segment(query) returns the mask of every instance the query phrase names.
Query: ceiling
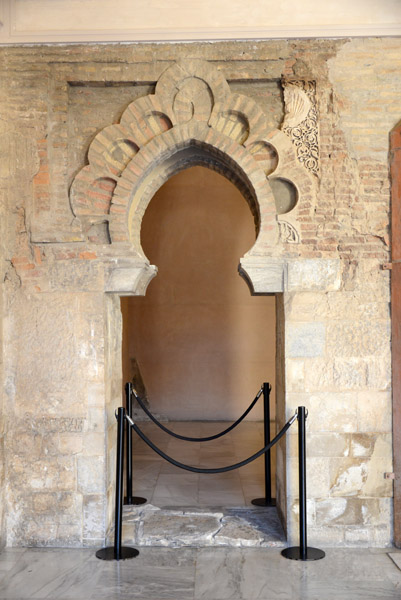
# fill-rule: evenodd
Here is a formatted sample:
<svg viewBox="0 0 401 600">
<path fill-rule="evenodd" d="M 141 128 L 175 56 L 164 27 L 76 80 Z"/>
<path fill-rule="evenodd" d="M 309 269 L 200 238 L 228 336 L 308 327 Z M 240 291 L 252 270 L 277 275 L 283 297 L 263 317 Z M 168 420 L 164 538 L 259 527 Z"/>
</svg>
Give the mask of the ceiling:
<svg viewBox="0 0 401 600">
<path fill-rule="evenodd" d="M 272 0 L 161 0 L 50 0 L 0 0 L 0 44 L 127 41 L 178 41 L 318 37 L 401 36 L 401 0 L 327 0 L 320 2 L 313 0 L 283 0 L 279 3 Z"/>
</svg>

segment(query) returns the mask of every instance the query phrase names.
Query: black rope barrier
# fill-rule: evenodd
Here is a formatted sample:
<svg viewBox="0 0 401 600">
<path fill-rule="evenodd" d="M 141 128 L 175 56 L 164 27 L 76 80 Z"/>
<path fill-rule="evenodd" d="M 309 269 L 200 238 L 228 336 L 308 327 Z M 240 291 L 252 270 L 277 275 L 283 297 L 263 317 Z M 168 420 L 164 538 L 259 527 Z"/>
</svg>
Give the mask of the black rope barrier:
<svg viewBox="0 0 401 600">
<path fill-rule="evenodd" d="M 180 462 L 169 456 L 154 444 L 141 430 L 127 414 L 126 419 L 134 430 L 148 446 L 169 463 L 177 467 L 191 472 L 208 474 L 228 472 L 244 466 L 255 460 L 261 456 L 280 440 L 297 418 L 297 412 L 284 426 L 281 430 L 270 443 L 253 455 L 246 459 L 238 463 L 226 467 L 214 468 L 210 468 L 194 467 Z"/>
<path fill-rule="evenodd" d="M 133 387 L 132 391 L 140 407 L 151 420 L 161 429 L 168 434 L 178 439 L 190 442 L 202 442 L 211 441 L 219 438 L 233 430 L 236 426 L 240 424 L 253 408 L 259 399 L 263 391 L 263 387 L 262 387 L 252 402 L 242 415 L 232 424 L 224 430 L 216 434 L 206 437 L 200 437 L 198 438 L 181 435 L 174 432 L 165 426 L 159 421 L 152 414 L 139 396 Z"/>
<path fill-rule="evenodd" d="M 299 529 L 300 545 L 296 547 L 291 547 L 282 551 L 282 555 L 289 559 L 305 561 L 318 560 L 324 557 L 325 553 L 321 550 L 307 546 L 306 473 L 306 435 L 305 424 L 307 413 L 306 407 L 300 406 L 295 413 L 271 442 L 255 454 L 238 463 L 224 467 L 210 469 L 190 466 L 175 460 L 157 447 L 139 428 L 122 406 L 116 411 L 117 429 L 115 517 L 114 546 L 103 548 L 96 552 L 96 557 L 105 560 L 122 560 L 135 557 L 140 553 L 134 548 L 122 546 L 123 481 L 124 457 L 124 445 L 125 421 L 139 436 L 145 443 L 164 459 L 177 467 L 191 472 L 212 474 L 226 472 L 239 468 L 248 464 L 270 450 L 284 435 L 294 422 L 298 418 L 299 502 Z"/>
</svg>

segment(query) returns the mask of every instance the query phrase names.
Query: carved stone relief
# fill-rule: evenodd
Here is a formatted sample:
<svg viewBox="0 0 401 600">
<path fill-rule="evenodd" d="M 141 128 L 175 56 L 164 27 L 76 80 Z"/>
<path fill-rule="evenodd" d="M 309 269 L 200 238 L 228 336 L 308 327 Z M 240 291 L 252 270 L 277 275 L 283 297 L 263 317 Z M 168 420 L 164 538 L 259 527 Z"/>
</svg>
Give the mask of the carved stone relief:
<svg viewBox="0 0 401 600">
<path fill-rule="evenodd" d="M 298 160 L 311 172 L 315 175 L 319 175 L 319 146 L 318 123 L 316 103 L 316 82 L 302 80 L 300 81 L 283 81 L 285 108 L 285 115 L 282 129 L 291 139 L 296 149 Z"/>
</svg>

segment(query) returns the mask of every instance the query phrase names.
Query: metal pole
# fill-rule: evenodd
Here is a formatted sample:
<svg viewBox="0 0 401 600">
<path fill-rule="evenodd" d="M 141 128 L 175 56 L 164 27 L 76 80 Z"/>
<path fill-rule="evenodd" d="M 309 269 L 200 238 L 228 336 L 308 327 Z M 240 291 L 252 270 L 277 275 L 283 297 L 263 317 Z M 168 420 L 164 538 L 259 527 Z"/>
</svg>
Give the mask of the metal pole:
<svg viewBox="0 0 401 600">
<path fill-rule="evenodd" d="M 124 499 L 124 505 L 138 505 L 146 503 L 148 499 L 141 497 L 133 496 L 133 472 L 132 451 L 133 447 L 132 440 L 132 427 L 127 423 L 126 458 L 127 467 L 126 468 L 126 496 Z M 132 419 L 132 383 L 128 382 L 125 386 L 126 404 L 126 414 Z"/>
<path fill-rule="evenodd" d="M 307 550 L 307 510 L 306 487 L 306 452 L 305 429 L 305 422 L 306 418 L 305 413 L 305 407 L 301 406 L 298 410 L 298 442 L 299 464 L 299 540 L 300 544 L 301 560 L 306 560 Z"/>
<path fill-rule="evenodd" d="M 132 497 L 132 428 L 127 424 L 126 456 L 126 493 L 125 504 L 130 504 Z M 126 404 L 126 414 L 130 417 L 132 417 L 132 385 L 129 381 L 125 386 Z"/>
<path fill-rule="evenodd" d="M 115 515 L 114 546 L 104 548 L 95 553 L 97 557 L 104 560 L 118 560 L 132 558 L 140 554 L 136 549 L 122 546 L 122 524 L 123 502 L 123 480 L 124 458 L 124 449 L 125 409 L 119 406 L 117 414 L 117 437 L 116 460 Z"/>
<path fill-rule="evenodd" d="M 281 554 L 285 557 L 289 559 L 305 561 L 316 560 L 323 558 L 325 554 L 322 550 L 307 546 L 307 505 L 306 482 L 306 420 L 307 412 L 303 405 L 298 408 L 298 447 L 299 469 L 298 467 L 299 476 L 299 547 L 292 547 L 284 549 Z"/>
<path fill-rule="evenodd" d="M 120 560 L 121 556 L 122 540 L 121 542 L 122 532 L 122 521 L 123 499 L 123 459 L 124 443 L 125 409 L 121 407 L 118 409 L 117 424 L 117 448 L 116 471 L 116 485 L 115 508 L 115 526 L 114 547 L 115 559 Z"/>
<path fill-rule="evenodd" d="M 264 434 L 265 446 L 270 443 L 270 395 L 271 387 L 268 383 L 264 383 L 263 390 L 264 398 Z M 265 466 L 265 492 L 266 504 L 271 506 L 275 504 L 275 499 L 273 504 L 271 492 L 271 452 L 269 449 L 265 454 L 264 458 Z"/>
<path fill-rule="evenodd" d="M 267 450 L 264 455 L 265 492 L 265 497 L 252 500 L 252 504 L 259 506 L 276 506 L 276 500 L 272 497 L 271 474 L 271 451 Z M 269 383 L 265 382 L 263 385 L 264 409 L 264 440 L 265 446 L 269 444 L 271 440 L 270 437 L 270 395 L 271 387 Z"/>
</svg>

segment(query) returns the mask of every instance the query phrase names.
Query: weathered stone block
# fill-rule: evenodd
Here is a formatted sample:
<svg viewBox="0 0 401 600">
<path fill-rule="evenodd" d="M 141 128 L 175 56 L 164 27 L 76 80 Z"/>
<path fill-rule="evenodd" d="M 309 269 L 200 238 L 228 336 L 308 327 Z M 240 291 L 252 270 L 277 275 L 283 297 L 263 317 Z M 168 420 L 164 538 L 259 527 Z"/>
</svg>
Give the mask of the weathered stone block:
<svg viewBox="0 0 401 600">
<path fill-rule="evenodd" d="M 89 457 L 83 456 L 77 457 L 77 476 L 78 488 L 81 493 L 85 495 L 92 494 L 99 494 L 105 491 L 105 464 L 104 457 L 97 457 L 93 456 Z"/>
<path fill-rule="evenodd" d="M 336 497 L 316 501 L 316 523 L 322 527 L 345 526 L 359 527 L 371 525 L 374 526 L 380 526 L 386 523 L 389 517 L 389 507 L 386 499 L 372 498 L 342 497 Z"/>
<path fill-rule="evenodd" d="M 391 455 L 385 458 L 376 458 L 374 457 L 369 460 L 366 480 L 360 494 L 368 497 L 389 498 L 393 496 L 393 484 L 392 480 L 386 479 L 384 477 L 384 473 L 392 471 L 392 457 Z"/>
<path fill-rule="evenodd" d="M 349 319 L 351 314 L 357 321 L 365 320 L 367 321 L 384 320 L 389 320 L 390 316 L 390 306 L 388 301 L 384 298 L 377 299 L 377 296 L 373 297 L 371 293 L 365 291 L 361 285 L 361 289 L 350 292 L 345 291 L 337 292 L 329 292 L 326 296 L 328 304 L 327 317 L 330 320 L 344 320 Z"/>
<path fill-rule="evenodd" d="M 378 391 L 367 391 L 357 393 L 357 407 L 358 431 L 363 432 L 391 432 L 392 423 L 391 414 L 391 396 L 390 392 Z"/>
<path fill-rule="evenodd" d="M 104 452 L 104 442 L 105 438 L 103 432 L 98 432 L 88 431 L 85 436 L 83 442 L 83 454 L 86 456 L 103 456 Z"/>
<path fill-rule="evenodd" d="M 363 459 L 349 458 L 345 459 L 331 459 L 330 464 L 330 495 L 335 496 L 357 496 L 361 494 L 367 480 L 368 474 L 368 461 Z"/>
<path fill-rule="evenodd" d="M 163 546 L 168 545 L 178 545 L 193 542 L 196 538 L 201 542 L 203 537 L 212 538 L 219 530 L 221 526 L 220 520 L 223 515 L 201 514 L 197 515 L 196 527 L 189 515 L 176 511 L 171 511 L 171 514 L 159 513 L 158 512 L 143 516 L 143 527 L 141 540 L 144 545 L 154 544 Z"/>
<path fill-rule="evenodd" d="M 83 439 L 81 434 L 77 433 L 59 433 L 59 450 L 61 454 L 69 455 L 80 454 L 82 451 L 83 443 Z"/>
<path fill-rule="evenodd" d="M 380 321 L 364 320 L 362 321 L 345 321 L 328 324 L 327 329 L 327 351 L 331 357 L 353 357 L 376 356 L 385 355 L 388 351 L 390 336 L 389 321 Z M 348 312 L 347 317 L 350 316 Z"/>
<path fill-rule="evenodd" d="M 54 514 L 55 511 L 65 514 L 70 514 L 74 516 L 77 512 L 77 508 L 80 508 L 80 497 L 75 494 L 75 492 L 66 493 L 42 492 L 37 492 L 32 495 L 34 510 L 39 513 L 43 513 Z"/>
<path fill-rule="evenodd" d="M 330 494 L 333 496 L 346 496 L 386 497 L 392 496 L 392 481 L 384 478 L 384 472 L 391 472 L 392 466 L 391 455 L 386 458 L 364 458 L 331 459 L 330 474 L 331 483 L 330 486 Z"/>
<path fill-rule="evenodd" d="M 334 362 L 329 358 L 311 358 L 305 360 L 305 391 L 312 393 L 327 391 L 332 391 L 334 387 Z"/>
<path fill-rule="evenodd" d="M 314 319 L 321 321 L 327 318 L 328 308 L 327 293 L 321 293 L 310 291 L 298 291 L 284 294 L 285 308 L 285 316 L 287 320 L 294 321 L 305 321 L 310 322 L 316 320 Z"/>
<path fill-rule="evenodd" d="M 222 518 L 222 527 L 214 537 L 216 545 L 225 545 L 239 547 L 255 546 L 260 545 L 263 540 L 263 536 L 246 522 L 242 519 L 234 517 L 228 519 Z"/>
<path fill-rule="evenodd" d="M 308 525 L 312 526 L 316 524 L 316 507 L 315 500 L 311 498 L 311 499 L 307 498 L 307 519 Z M 299 500 L 292 500 L 290 507 L 291 513 L 293 520 L 292 526 L 299 530 Z"/>
<path fill-rule="evenodd" d="M 325 432 L 332 432 L 345 433 L 352 432 L 357 430 L 357 394 L 350 392 L 341 393 L 323 392 L 301 396 L 293 394 L 289 395 L 290 406 L 295 408 L 299 405 L 305 405 L 308 409 L 307 426 L 307 430 L 312 433 Z"/>
<path fill-rule="evenodd" d="M 341 282 L 341 264 L 339 259 L 323 259 L 305 259 L 288 262 L 288 281 L 287 288 L 289 292 L 298 290 L 311 291 L 319 290 L 326 291 L 339 289 Z"/>
<path fill-rule="evenodd" d="M 345 530 L 345 543 L 351 546 L 366 547 L 370 547 L 374 545 L 375 536 L 374 534 L 374 530 L 370 528 L 354 527 L 350 527 Z"/>
<path fill-rule="evenodd" d="M 389 390 L 391 387 L 391 359 L 389 354 L 385 357 L 370 358 L 366 360 L 368 379 L 368 385 L 370 389 L 385 390 Z"/>
<path fill-rule="evenodd" d="M 317 457 L 308 457 L 307 482 L 307 494 L 310 499 L 328 496 L 330 488 L 329 472 L 327 468 L 327 462 L 325 458 Z M 298 483 L 299 479 L 298 474 L 298 459 L 294 458 L 288 457 L 287 474 L 288 493 L 291 497 L 295 493 L 296 497 L 298 494 Z"/>
<path fill-rule="evenodd" d="M 330 527 L 326 526 L 322 527 L 316 526 L 308 526 L 308 545 L 319 548 L 322 547 L 333 547 L 346 545 L 344 543 L 344 528 L 340 526 L 336 527 Z M 298 544 L 297 538 L 294 545 Z"/>
<path fill-rule="evenodd" d="M 105 527 L 105 499 L 103 495 L 87 495 L 83 497 L 83 537 L 87 545 L 90 540 L 95 540 L 104 537 Z"/>
<path fill-rule="evenodd" d="M 323 355 L 325 347 L 326 337 L 326 328 L 324 322 L 297 323 L 289 322 L 287 326 L 285 335 L 286 339 L 286 354 L 289 358 L 318 357 Z"/>
<path fill-rule="evenodd" d="M 302 391 L 304 390 L 305 368 L 305 362 L 301 359 L 292 359 L 288 358 L 285 362 L 286 379 L 287 383 L 287 389 L 289 392 Z"/>
<path fill-rule="evenodd" d="M 77 290 L 88 292 L 92 291 L 97 292 L 103 288 L 103 280 L 104 276 L 102 266 L 91 261 L 80 260 L 82 261 L 72 261 L 66 264 L 63 260 L 49 267 L 49 290 L 58 292 L 62 290 L 69 292 Z"/>
<path fill-rule="evenodd" d="M 52 457 L 43 457 L 31 464 L 29 472 L 24 475 L 22 470 L 17 469 L 15 472 L 15 482 L 21 479 L 21 483 L 35 490 L 47 489 L 53 491 L 71 491 L 75 489 L 76 479 L 75 466 L 73 461 L 70 457 L 60 456 L 55 459 Z"/>
<path fill-rule="evenodd" d="M 240 273 L 250 284 L 255 293 L 266 293 L 283 292 L 286 288 L 287 271 L 285 263 L 281 260 L 267 258 L 263 258 L 251 256 L 246 256 L 241 259 L 240 268 Z"/>
<path fill-rule="evenodd" d="M 333 377 L 333 386 L 339 390 L 354 390 L 363 389 L 368 386 L 368 365 L 366 360 L 364 359 L 349 357 L 351 358 L 338 358 L 334 358 Z"/>
<path fill-rule="evenodd" d="M 392 456 L 392 438 L 390 433 L 386 434 L 368 433 L 356 433 L 351 435 L 351 456 L 358 457 L 369 457 L 374 456 L 377 458 L 387 458 Z"/>
<path fill-rule="evenodd" d="M 349 455 L 350 451 L 350 438 L 349 434 L 336 433 L 310 433 L 308 436 L 306 449 L 307 453 L 307 456 L 322 457 L 345 457 Z"/>
</svg>

